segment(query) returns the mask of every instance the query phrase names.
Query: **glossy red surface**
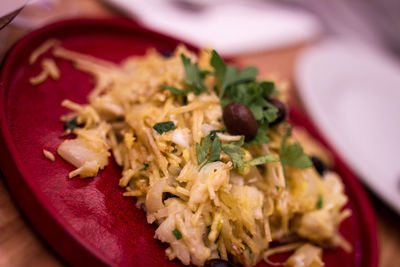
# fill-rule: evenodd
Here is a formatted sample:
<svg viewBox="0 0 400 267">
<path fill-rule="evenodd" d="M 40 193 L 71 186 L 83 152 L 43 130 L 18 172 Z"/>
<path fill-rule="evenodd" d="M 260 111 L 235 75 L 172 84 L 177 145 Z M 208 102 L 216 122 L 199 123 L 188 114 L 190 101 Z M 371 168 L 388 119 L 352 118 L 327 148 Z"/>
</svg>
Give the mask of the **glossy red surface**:
<svg viewBox="0 0 400 267">
<path fill-rule="evenodd" d="M 93 85 L 93 78 L 77 70 L 67 60 L 55 59 L 62 72 L 59 81 L 48 80 L 42 84 L 34 87 L 29 84 L 28 79 L 40 72 L 39 62 L 30 67 L 28 63 L 29 53 L 48 38 L 58 38 L 66 48 L 115 62 L 119 62 L 130 55 L 142 55 L 149 47 L 154 47 L 163 52 L 171 52 L 179 41 L 147 30 L 133 22 L 119 19 L 107 20 L 78 19 L 53 24 L 30 34 L 17 43 L 7 57 L 1 73 L 0 110 L 1 136 L 0 141 L 0 165 L 8 183 L 19 204 L 39 232 L 60 255 L 73 265 L 158 266 L 175 266 L 180 264 L 176 261 L 169 262 L 164 253 L 165 246 L 153 238 L 155 226 L 147 224 L 143 211 L 135 207 L 135 199 L 122 197 L 123 190 L 117 186 L 120 175 L 120 171 L 110 158 L 110 165 L 93 179 L 69 179 L 68 174 L 73 168 L 56 154 L 56 148 L 64 140 L 60 136 L 64 127 L 58 118 L 68 111 L 59 105 L 63 99 L 67 98 L 82 104 Z M 339 249 L 324 251 L 324 259 L 328 267 L 338 266 L 347 267 L 353 266 L 372 267 L 377 266 L 378 256 L 375 220 L 370 205 L 362 188 L 353 175 L 337 156 L 335 168 L 342 176 L 346 185 L 346 191 L 350 199 L 348 206 L 354 214 L 342 224 L 341 231 L 354 247 L 354 253 L 348 254 Z M 291 112 L 291 119 L 296 124 L 306 126 L 315 136 L 320 137 L 307 119 L 301 113 Z M 52 163 L 41 154 L 43 147 L 56 155 L 56 160 Z"/>
</svg>

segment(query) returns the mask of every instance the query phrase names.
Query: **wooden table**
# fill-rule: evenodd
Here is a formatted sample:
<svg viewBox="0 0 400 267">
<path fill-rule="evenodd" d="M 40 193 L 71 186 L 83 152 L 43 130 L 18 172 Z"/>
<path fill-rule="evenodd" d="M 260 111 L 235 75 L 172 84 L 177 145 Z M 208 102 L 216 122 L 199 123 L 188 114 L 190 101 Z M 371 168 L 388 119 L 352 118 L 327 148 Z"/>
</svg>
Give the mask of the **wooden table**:
<svg viewBox="0 0 400 267">
<path fill-rule="evenodd" d="M 62 266 L 67 265 L 41 238 L 32 227 L 17 206 L 4 182 L 4 178 L 0 175 L 0 266 Z M 399 266 L 400 260 L 400 217 L 377 198 L 369 191 L 369 196 L 374 207 L 378 224 L 380 247 L 380 267 L 392 267 Z M 258 67 L 261 73 L 268 74 L 273 73 L 293 83 L 293 69 L 295 60 L 300 51 L 310 44 L 301 44 L 294 46 L 280 49 L 273 51 L 266 51 L 240 55 L 235 58 L 237 62 L 247 65 L 253 65 Z M 108 17 L 121 15 L 118 11 L 103 3 L 93 0 L 71 0 L 67 1 L 58 1 L 57 12 L 51 16 L 50 21 L 76 16 L 97 17 Z M 29 30 L 13 25 L 9 25 L 0 32 L 0 59 L 9 47 Z M 28 16 L 30 14 L 21 14 Z"/>
</svg>

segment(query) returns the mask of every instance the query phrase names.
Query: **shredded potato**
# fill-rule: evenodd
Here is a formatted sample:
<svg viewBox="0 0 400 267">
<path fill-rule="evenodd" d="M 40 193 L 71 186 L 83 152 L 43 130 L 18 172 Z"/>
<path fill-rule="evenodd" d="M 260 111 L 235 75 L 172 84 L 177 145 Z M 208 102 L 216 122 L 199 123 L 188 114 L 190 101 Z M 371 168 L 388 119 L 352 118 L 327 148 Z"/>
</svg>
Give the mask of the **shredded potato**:
<svg viewBox="0 0 400 267">
<path fill-rule="evenodd" d="M 119 65 L 85 55 L 57 46 L 54 50 L 54 56 L 73 61 L 78 69 L 94 75 L 95 85 L 88 99 L 88 104 L 80 105 L 66 99 L 62 105 L 72 110 L 72 114 L 63 117 L 64 121 L 74 117 L 78 126 L 70 129 L 77 137 L 65 141 L 58 147 L 58 154 L 77 168 L 68 176 L 93 177 L 107 165 L 110 152 L 122 170 L 119 186 L 126 188 L 125 197 L 137 197 L 138 203 L 144 203 L 148 222 L 158 224 L 154 237 L 168 244 L 166 254 L 170 260 L 177 258 L 184 264 L 202 265 L 211 258 L 231 259 L 246 266 L 252 266 L 263 260 L 272 264 L 268 257 L 272 254 L 296 250 L 284 266 L 323 266 L 322 251 L 317 245 L 341 245 L 349 250 L 349 244 L 338 234 L 338 225 L 349 215 L 349 211 L 341 211 L 347 200 L 340 178 L 334 172 L 326 172 L 322 179 L 313 168 L 301 169 L 290 167 L 284 168 L 280 161 L 257 166 L 246 166 L 243 170 L 236 169 L 228 155 L 222 152 L 219 160 L 200 166 L 196 147 L 211 131 L 223 129 L 221 102 L 213 89 L 217 81 L 210 76 L 205 80 L 206 92 L 197 95 L 190 91 L 184 98 L 161 87 L 165 84 L 184 89 L 185 72 L 179 55 L 183 54 L 195 61 L 197 57 L 183 46 L 178 47 L 173 56 L 166 58 L 152 49 L 145 56 L 128 58 Z M 248 161 L 260 155 L 267 154 L 279 158 L 286 124 L 281 123 L 269 129 L 268 136 L 271 141 L 258 147 L 252 146 L 244 149 L 244 159 Z M 212 70 L 210 64 L 211 50 L 203 50 L 197 58 L 202 69 Z M 238 142 L 241 137 L 220 132 L 216 135 L 222 143 Z M 60 75 L 55 72 L 47 71 L 54 79 Z M 271 247 L 271 242 L 281 243 L 279 247 Z M 294 143 L 294 137 L 290 136 L 287 142 Z M 35 62 L 36 53 L 30 61 Z"/>
</svg>

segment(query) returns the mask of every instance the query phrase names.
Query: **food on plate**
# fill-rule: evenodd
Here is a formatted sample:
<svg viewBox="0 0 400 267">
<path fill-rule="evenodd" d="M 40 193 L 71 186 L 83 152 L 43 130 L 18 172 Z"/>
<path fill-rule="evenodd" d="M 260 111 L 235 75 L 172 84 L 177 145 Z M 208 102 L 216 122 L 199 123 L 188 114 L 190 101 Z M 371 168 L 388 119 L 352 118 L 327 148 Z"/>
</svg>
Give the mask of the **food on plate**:
<svg viewBox="0 0 400 267">
<path fill-rule="evenodd" d="M 54 154 L 49 151 L 45 149 L 43 149 L 43 155 L 48 159 L 51 161 L 55 161 L 55 157 Z"/>
<path fill-rule="evenodd" d="M 75 138 L 63 140 L 57 151 L 61 157 L 76 167 L 68 177 L 94 177 L 107 166 L 111 153 L 122 170 L 119 186 L 126 188 L 125 197 L 136 197 L 138 206 L 146 211 L 148 223 L 156 223 L 155 238 L 169 245 L 165 252 L 170 260 L 177 258 L 185 265 L 230 266 L 237 264 L 252 266 L 261 261 L 274 265 L 269 256 L 279 253 L 293 251 L 284 266 L 323 266 L 321 247 L 341 247 L 347 250 L 352 248 L 337 231 L 339 225 L 351 212 L 343 208 L 347 201 L 342 182 L 337 174 L 327 168 L 329 156 L 304 134 L 298 134 L 305 142 L 305 148 L 296 140 L 296 132 L 286 119 L 285 92 L 279 89 L 278 82 L 257 79 L 257 69 L 252 66 L 240 69 L 225 63 L 215 50 L 202 50 L 198 55 L 179 45 L 171 57 L 166 57 L 154 50 L 149 50 L 145 56 L 133 56 L 117 64 L 68 50 L 57 44 L 51 47 L 54 57 L 73 61 L 77 69 L 93 75 L 95 83 L 86 104 L 79 104 L 66 99 L 61 104 L 73 111 L 61 117 L 65 125 L 65 134 L 73 134 Z M 308 153 L 318 151 L 310 160 Z"/>
</svg>

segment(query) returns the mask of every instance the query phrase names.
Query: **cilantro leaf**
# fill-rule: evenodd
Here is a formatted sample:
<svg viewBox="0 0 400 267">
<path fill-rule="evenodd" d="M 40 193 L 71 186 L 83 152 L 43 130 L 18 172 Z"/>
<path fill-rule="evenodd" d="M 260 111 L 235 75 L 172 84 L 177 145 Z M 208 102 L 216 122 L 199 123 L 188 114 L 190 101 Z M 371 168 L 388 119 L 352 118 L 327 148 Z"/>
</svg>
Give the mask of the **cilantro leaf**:
<svg viewBox="0 0 400 267">
<path fill-rule="evenodd" d="M 271 96 L 273 94 L 278 92 L 275 86 L 274 82 L 268 81 L 263 81 L 261 82 L 260 83 L 260 87 L 262 88 L 263 92 L 263 94 L 267 97 Z"/>
<path fill-rule="evenodd" d="M 153 127 L 153 129 L 157 131 L 160 134 L 173 130 L 177 129 L 172 121 L 166 121 L 168 122 L 164 122 L 156 123 Z"/>
<path fill-rule="evenodd" d="M 251 81 L 255 80 L 258 73 L 258 72 L 257 68 L 250 66 L 242 69 L 237 75 L 234 82 L 237 83 L 242 82 Z"/>
<path fill-rule="evenodd" d="M 240 146 L 230 143 L 226 144 L 222 144 L 222 149 L 230 158 L 232 162 L 234 167 L 240 169 L 238 170 L 242 171 L 246 165 L 243 159 L 244 152 L 240 147 Z"/>
<path fill-rule="evenodd" d="M 235 84 L 255 80 L 258 70 L 254 67 L 247 67 L 243 69 L 238 73 L 236 67 L 232 65 L 227 65 L 224 61 L 214 49 L 212 55 L 210 62 L 211 65 L 214 69 L 214 74 L 218 79 L 220 83 L 219 97 L 222 98 L 227 88 Z"/>
<path fill-rule="evenodd" d="M 263 111 L 263 116 L 268 124 L 276 120 L 277 119 L 279 110 L 273 105 L 268 102 L 266 103 L 265 104 L 266 110 Z"/>
<path fill-rule="evenodd" d="M 213 67 L 215 71 L 214 72 L 215 76 L 216 76 L 222 85 L 222 81 L 223 82 L 226 70 L 226 65 L 224 61 L 215 50 L 213 50 L 210 62 L 211 66 Z"/>
<path fill-rule="evenodd" d="M 230 142 L 230 143 L 240 147 L 241 146 L 243 145 L 245 140 L 245 136 L 242 135 L 240 139 L 237 141 Z"/>
<path fill-rule="evenodd" d="M 198 165 L 199 165 L 204 162 L 208 155 L 212 140 L 210 135 L 206 135 L 208 136 L 202 138 L 200 144 L 196 143 L 196 149 L 197 161 Z"/>
<path fill-rule="evenodd" d="M 283 151 L 283 156 L 287 165 L 301 169 L 312 167 L 312 163 L 309 157 L 304 152 L 302 146 L 298 143 L 297 143 L 286 146 L 284 152 Z"/>
<path fill-rule="evenodd" d="M 190 59 L 183 54 L 181 54 L 181 59 L 184 66 L 185 74 L 185 82 L 189 87 L 189 89 L 195 93 L 197 95 L 207 90 L 203 82 L 203 80 L 205 73 L 200 71 L 200 70 L 197 63 L 192 63 Z"/>
<path fill-rule="evenodd" d="M 77 117 L 75 117 L 65 123 L 64 125 L 64 129 L 68 129 L 73 130 L 79 126 L 77 121 Z"/>
<path fill-rule="evenodd" d="M 322 209 L 323 207 L 323 199 L 322 195 L 318 195 L 318 198 L 316 204 L 316 209 Z"/>
<path fill-rule="evenodd" d="M 237 71 L 236 67 L 231 65 L 227 65 L 226 69 L 222 83 L 219 93 L 219 97 L 222 98 L 228 86 L 232 85 L 235 81 L 236 71 Z"/>
<path fill-rule="evenodd" d="M 182 236 L 181 232 L 177 229 L 175 228 L 172 232 L 176 239 L 179 240 L 183 237 Z"/>
<path fill-rule="evenodd" d="M 211 153 L 209 158 L 205 164 L 202 167 L 207 164 L 213 162 L 218 161 L 220 158 L 221 148 L 221 144 L 220 140 L 218 136 L 216 136 L 213 141 L 211 149 Z"/>
<path fill-rule="evenodd" d="M 161 87 L 172 92 L 173 93 L 179 95 L 187 94 L 187 93 L 191 91 L 189 89 L 183 90 L 177 89 L 177 88 L 166 85 L 162 85 Z"/>
<path fill-rule="evenodd" d="M 256 146 L 259 146 L 263 144 L 269 143 L 270 140 L 267 135 L 268 131 L 263 127 L 259 127 L 256 135 L 254 139 L 252 140 L 251 140 L 249 144 L 252 144 Z"/>
<path fill-rule="evenodd" d="M 256 104 L 256 103 L 249 105 L 249 108 L 253 114 L 256 120 L 257 121 L 258 121 L 262 120 L 264 116 L 264 112 L 262 106 Z"/>
<path fill-rule="evenodd" d="M 287 145 L 287 140 L 291 133 L 291 128 L 289 128 L 285 134 L 282 141 L 281 148 L 281 154 L 280 156 L 284 171 L 285 173 L 285 165 L 295 167 L 301 169 L 303 169 L 308 168 L 313 166 L 312 162 L 308 156 L 304 152 L 302 147 L 300 143 L 290 144 L 292 145 Z"/>
<path fill-rule="evenodd" d="M 141 171 L 146 171 L 148 169 L 149 165 L 148 163 L 144 163 L 144 167 L 138 170 Z"/>
<path fill-rule="evenodd" d="M 247 161 L 247 164 L 251 166 L 266 164 L 268 163 L 275 162 L 279 161 L 280 160 L 273 155 L 271 154 L 267 154 L 269 155 L 264 155 L 256 157 L 251 160 Z"/>
</svg>

